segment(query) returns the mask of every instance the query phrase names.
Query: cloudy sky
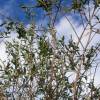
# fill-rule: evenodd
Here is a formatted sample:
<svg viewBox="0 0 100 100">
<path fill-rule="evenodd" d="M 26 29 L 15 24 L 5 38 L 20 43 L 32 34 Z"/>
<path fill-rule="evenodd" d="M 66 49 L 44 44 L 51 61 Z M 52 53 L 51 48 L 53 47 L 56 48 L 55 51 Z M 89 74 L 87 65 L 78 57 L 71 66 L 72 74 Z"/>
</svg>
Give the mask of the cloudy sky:
<svg viewBox="0 0 100 100">
<path fill-rule="evenodd" d="M 0 22 L 1 24 L 3 19 L 4 21 L 5 17 L 4 16 L 8 17 L 12 17 L 12 19 L 13 19 L 24 22 L 27 26 L 29 23 L 28 24 L 29 20 L 26 17 L 24 12 L 23 11 L 19 6 L 24 3 L 25 4 L 34 4 L 35 2 L 35 0 L 0 0 Z M 58 35 L 56 36 L 61 37 L 63 35 L 67 36 L 66 37 L 66 40 L 70 40 L 69 39 L 72 34 L 74 41 L 77 41 L 77 38 L 74 31 L 73 32 L 73 28 L 72 28 L 70 23 L 69 22 L 66 18 L 65 16 L 62 16 L 58 21 L 56 25 L 55 26 L 55 27 L 57 30 Z M 80 36 L 84 29 L 82 25 L 80 23 L 78 15 L 75 16 L 71 15 L 66 15 L 68 19 L 69 19 L 76 31 L 79 36 Z M 0 58 L 3 60 L 7 59 L 6 58 L 5 50 L 5 46 L 3 40 L 4 39 L 0 39 Z M 89 31 L 88 27 L 84 33 L 82 41 L 82 43 L 85 47 L 86 42 L 87 42 L 90 30 Z M 95 44 L 96 42 L 100 42 L 100 35 L 98 34 L 97 33 L 91 42 L 91 44 Z M 100 74 L 99 72 L 100 70 L 98 70 L 97 75 L 95 82 L 99 84 L 100 82 L 99 77 L 98 77 Z M 42 20 L 41 18 L 37 24 L 45 22 L 43 23 L 47 22 L 45 21 L 47 20 L 43 21 Z M 38 10 L 39 14 L 38 13 L 38 17 L 40 17 L 42 13 L 41 14 L 41 10 Z M 100 19 L 100 11 L 98 11 L 97 15 Z M 96 26 L 99 30 L 100 27 L 100 24 Z M 96 22 L 93 19 L 92 23 Z M 91 8 L 91 13 L 92 11 L 92 6 Z M 88 17 L 88 12 L 87 15 Z"/>
</svg>

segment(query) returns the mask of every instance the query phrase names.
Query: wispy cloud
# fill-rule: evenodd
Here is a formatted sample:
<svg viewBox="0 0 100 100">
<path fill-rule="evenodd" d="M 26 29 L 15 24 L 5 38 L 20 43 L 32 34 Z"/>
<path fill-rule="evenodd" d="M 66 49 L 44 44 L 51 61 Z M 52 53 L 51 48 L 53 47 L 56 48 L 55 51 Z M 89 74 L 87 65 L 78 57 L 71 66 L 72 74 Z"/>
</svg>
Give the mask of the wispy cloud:
<svg viewBox="0 0 100 100">
<path fill-rule="evenodd" d="M 73 34 L 74 34 L 74 33 L 69 23 L 64 16 L 61 20 L 60 18 L 60 20 L 56 26 L 55 27 L 57 31 L 57 37 L 60 37 L 64 35 L 66 38 L 67 36 L 69 40 L 69 36 Z M 71 18 L 70 19 L 73 21 Z"/>
<path fill-rule="evenodd" d="M 10 16 L 10 15 L 13 10 L 12 8 L 14 0 L 10 0 L 6 1 L 4 6 L 1 8 L 0 9 L 0 14 L 6 16 Z"/>
<path fill-rule="evenodd" d="M 90 33 L 92 38 L 93 37 L 91 42 L 89 46 L 94 45 L 97 43 L 100 43 L 100 34 L 99 34 L 92 32 L 92 34 L 91 34 L 91 30 L 89 26 L 89 24 L 87 27 L 85 31 L 84 30 L 84 29 L 83 25 L 80 24 L 79 26 L 79 21 L 81 20 L 76 19 L 76 20 L 71 17 L 72 16 L 67 16 L 68 20 L 69 18 L 69 21 L 67 20 L 66 17 L 65 17 L 61 18 L 57 25 L 56 26 L 57 31 L 58 35 L 59 38 L 59 36 L 61 37 L 63 35 L 68 38 L 65 39 L 69 40 L 70 36 L 72 35 L 74 41 L 77 42 L 78 40 L 77 36 L 76 36 L 74 31 L 71 25 L 72 24 L 78 36 L 80 37 L 83 31 L 84 31 L 84 33 L 82 37 L 81 41 L 84 47 L 85 47 L 88 41 L 90 35 Z M 94 83 L 96 86 L 99 85 L 100 85 L 100 78 L 99 80 L 100 72 L 100 68 L 97 68 L 97 73 L 96 71 Z M 95 13 L 96 16 L 100 18 L 100 10 L 97 10 Z M 91 23 L 92 25 L 96 23 L 97 21 L 94 17 L 91 21 Z M 93 7 L 94 9 L 93 5 L 91 5 L 90 10 L 90 14 L 94 13 L 93 12 Z M 91 73 L 93 74 L 95 70 L 93 67 L 87 74 Z M 100 29 L 100 23 L 98 23 L 95 27 L 95 29 Z M 89 18 L 89 14 L 87 8 L 85 12 L 87 17 L 88 18 Z M 89 81 L 92 79 L 90 78 L 92 77 L 88 76 Z M 74 76 L 70 79 L 73 81 L 74 77 Z M 82 48 L 80 45 L 78 46 L 81 48 Z M 71 23 L 71 24 L 68 22 L 70 21 Z M 98 56 L 100 54 L 99 52 Z M 100 58 L 100 56 L 97 57 Z"/>
<path fill-rule="evenodd" d="M 5 60 L 7 59 L 7 56 L 5 52 L 6 51 L 5 44 L 6 43 L 2 42 L 0 44 L 0 59 L 4 61 Z"/>
</svg>

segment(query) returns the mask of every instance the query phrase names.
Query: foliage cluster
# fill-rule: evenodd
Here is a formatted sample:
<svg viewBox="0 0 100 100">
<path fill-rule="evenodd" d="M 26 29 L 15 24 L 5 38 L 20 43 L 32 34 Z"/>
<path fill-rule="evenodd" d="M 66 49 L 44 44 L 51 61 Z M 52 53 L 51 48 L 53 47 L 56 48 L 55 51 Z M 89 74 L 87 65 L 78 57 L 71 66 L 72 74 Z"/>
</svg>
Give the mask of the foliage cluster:
<svg viewBox="0 0 100 100">
<path fill-rule="evenodd" d="M 48 22 L 49 24 L 44 27 L 40 26 L 40 30 L 35 24 L 31 23 L 29 28 L 28 29 L 21 23 L 12 21 L 12 20 L 6 22 L 0 26 L 5 28 L 4 32 L 1 32 L 1 37 L 8 37 L 12 31 L 17 33 L 18 37 L 13 40 L 11 41 L 13 42 L 6 42 L 6 47 L 7 59 L 6 63 L 2 61 L 2 65 L 0 66 L 0 70 L 1 74 L 0 79 L 2 80 L 0 83 L 0 96 L 1 98 L 5 96 L 6 98 L 10 98 L 13 100 L 17 100 L 17 99 L 21 100 L 25 99 L 26 100 L 38 100 L 36 99 L 43 100 L 99 100 L 100 98 L 100 86 L 95 86 L 94 82 L 95 80 L 95 76 L 97 69 L 100 65 L 99 52 L 100 54 L 100 43 L 91 46 L 90 44 L 93 38 L 97 33 L 100 34 L 99 29 L 95 27 L 96 25 L 100 24 L 100 20 L 98 16 L 96 14 L 98 10 L 99 12 L 99 4 L 100 4 L 99 0 L 72 0 L 71 5 L 70 7 L 66 7 L 65 2 L 66 4 L 66 0 L 37 0 L 37 1 L 35 6 L 30 6 L 24 5 L 20 6 L 27 11 L 28 11 L 29 17 L 31 18 L 30 9 L 32 9 L 31 12 L 34 8 L 38 9 L 42 9 L 44 12 L 45 17 L 49 18 Z M 64 14 L 67 13 L 74 13 L 74 14 L 78 13 L 82 19 L 83 31 L 80 36 L 77 34 L 70 20 L 66 17 L 76 35 L 78 42 L 75 42 L 72 37 L 67 44 L 65 41 L 65 36 L 62 36 L 59 40 L 56 36 L 57 32 L 55 30 L 55 25 L 56 21 L 59 16 L 59 14 Z M 85 32 L 85 31 L 89 25 L 90 29 L 90 34 L 87 42 L 85 47 L 82 43 L 82 39 Z M 94 8 L 92 13 L 89 8 L 90 8 L 92 4 Z M 85 10 L 88 8 L 89 17 L 87 16 Z M 94 23 L 92 23 L 92 19 L 94 19 L 97 21 Z M 94 73 L 88 73 L 92 70 L 90 69 L 94 70 Z"/>
</svg>

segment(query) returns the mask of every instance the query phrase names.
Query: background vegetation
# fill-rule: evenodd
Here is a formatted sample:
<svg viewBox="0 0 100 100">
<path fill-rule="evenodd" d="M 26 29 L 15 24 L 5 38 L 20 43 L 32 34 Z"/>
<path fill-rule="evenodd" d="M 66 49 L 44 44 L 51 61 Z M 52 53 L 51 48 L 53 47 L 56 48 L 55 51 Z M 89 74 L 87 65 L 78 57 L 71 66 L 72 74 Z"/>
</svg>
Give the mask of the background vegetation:
<svg viewBox="0 0 100 100">
<path fill-rule="evenodd" d="M 95 76 L 97 69 L 100 65 L 100 43 L 96 43 L 95 45 L 91 45 L 91 41 L 92 41 L 96 34 L 100 34 L 100 28 L 96 26 L 100 26 L 100 16 L 98 16 L 99 8 L 100 10 L 99 4 L 100 4 L 99 0 L 71 0 L 67 5 L 66 0 L 37 0 L 34 5 L 30 5 L 24 4 L 20 6 L 25 12 L 30 21 L 29 27 L 28 28 L 21 22 L 16 21 L 9 18 L 5 22 L 0 25 L 5 30 L 1 31 L 1 38 L 7 38 L 11 37 L 11 33 L 18 34 L 14 39 L 10 41 L 6 41 L 6 48 L 7 58 L 5 62 L 1 60 L 0 73 L 1 73 L 0 80 L 0 100 L 4 98 L 10 100 L 100 100 L 100 86 L 94 86 Z M 57 32 L 55 28 L 56 23 L 63 15 L 70 24 L 77 38 L 77 41 L 74 41 L 72 36 L 67 44 L 65 35 L 57 39 Z M 83 25 L 83 31 L 79 35 L 70 20 L 68 19 L 67 14 L 78 14 L 81 21 L 81 25 Z M 38 12 L 37 9 L 42 9 L 42 16 L 46 19 L 47 23 L 46 25 L 42 25 L 38 26 L 36 25 L 37 17 Z M 88 27 L 89 31 L 89 36 L 84 46 L 82 41 L 84 34 Z M 91 73 L 91 70 L 94 70 L 94 73 Z M 92 6 L 93 11 L 90 10 Z M 88 12 L 88 17 L 87 15 Z"/>
</svg>

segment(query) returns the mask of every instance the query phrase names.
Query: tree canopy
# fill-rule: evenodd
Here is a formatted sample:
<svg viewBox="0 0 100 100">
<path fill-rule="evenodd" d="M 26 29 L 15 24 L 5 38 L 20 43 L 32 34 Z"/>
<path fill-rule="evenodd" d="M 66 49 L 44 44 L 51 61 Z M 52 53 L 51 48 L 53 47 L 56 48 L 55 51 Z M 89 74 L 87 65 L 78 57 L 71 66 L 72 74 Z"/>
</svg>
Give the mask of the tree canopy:
<svg viewBox="0 0 100 100">
<path fill-rule="evenodd" d="M 7 20 L 0 25 L 3 29 L 0 33 L 1 38 L 10 38 L 11 41 L 5 41 L 6 47 L 7 60 L 3 61 L 0 58 L 0 81 L 0 98 L 5 98 L 13 100 L 51 100 L 100 100 L 100 86 L 94 85 L 96 72 L 100 65 L 100 43 L 96 43 L 92 46 L 91 42 L 95 36 L 100 34 L 100 8 L 100 4 L 99 0 L 70 0 L 69 2 L 66 0 L 37 0 L 34 5 L 22 4 L 20 6 L 25 12 L 30 21 L 28 28 L 23 22 L 16 21 L 6 17 Z M 57 35 L 58 34 L 55 26 L 58 20 L 63 17 L 64 16 L 69 23 L 71 27 L 74 32 L 77 39 L 73 41 L 73 34 L 70 38 L 67 43 L 65 34 L 58 38 Z M 82 33 L 78 34 L 74 26 L 71 22 L 72 21 L 68 18 L 69 14 L 73 18 L 78 15 L 79 22 L 82 27 Z M 46 21 L 46 25 L 42 24 L 37 26 L 37 22 L 40 18 L 36 15 L 39 14 L 38 9 L 41 9 L 43 19 L 44 17 Z M 84 34 L 88 36 L 87 41 L 81 40 L 84 38 Z M 10 33 L 17 34 L 13 40 Z M 89 32 L 86 34 L 85 33 L 88 28 Z M 85 46 L 83 43 L 85 42 Z"/>
</svg>

